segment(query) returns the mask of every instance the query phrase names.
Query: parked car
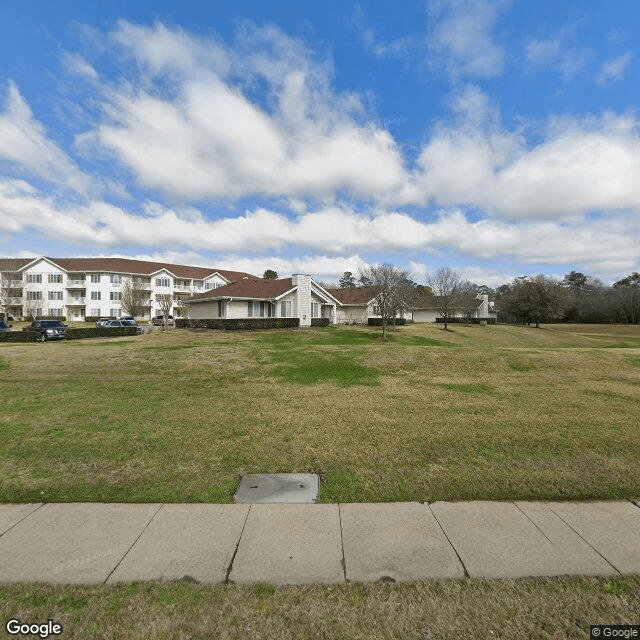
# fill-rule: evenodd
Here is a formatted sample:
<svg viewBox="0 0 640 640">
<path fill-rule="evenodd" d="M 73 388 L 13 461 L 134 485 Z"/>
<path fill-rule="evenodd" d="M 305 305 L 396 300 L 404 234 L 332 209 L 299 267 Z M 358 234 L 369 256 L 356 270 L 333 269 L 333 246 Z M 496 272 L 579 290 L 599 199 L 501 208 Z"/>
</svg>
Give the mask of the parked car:
<svg viewBox="0 0 640 640">
<path fill-rule="evenodd" d="M 63 340 L 66 336 L 66 332 L 69 327 L 60 321 L 52 320 L 36 320 L 22 330 L 22 331 L 37 333 L 36 340 L 43 342 L 47 340 Z"/>
<path fill-rule="evenodd" d="M 0 332 L 8 332 L 12 326 L 13 325 L 8 324 L 4 321 L 0 321 Z"/>
<path fill-rule="evenodd" d="M 102 318 L 104 319 L 99 319 L 96 323 L 96 328 L 98 328 L 106 326 L 114 319 L 111 318 Z"/>
<path fill-rule="evenodd" d="M 161 326 L 165 324 L 164 321 L 164 315 L 158 315 L 152 319 L 152 324 L 156 326 Z M 167 325 L 170 326 L 175 326 L 175 322 L 173 316 L 168 314 L 167 319 Z"/>
<path fill-rule="evenodd" d="M 133 320 L 125 320 L 122 319 L 118 320 L 112 320 L 108 321 L 105 325 L 101 325 L 105 328 L 131 327 L 136 328 L 137 330 L 137 334 L 143 333 L 143 329 L 137 325 L 137 323 Z"/>
</svg>

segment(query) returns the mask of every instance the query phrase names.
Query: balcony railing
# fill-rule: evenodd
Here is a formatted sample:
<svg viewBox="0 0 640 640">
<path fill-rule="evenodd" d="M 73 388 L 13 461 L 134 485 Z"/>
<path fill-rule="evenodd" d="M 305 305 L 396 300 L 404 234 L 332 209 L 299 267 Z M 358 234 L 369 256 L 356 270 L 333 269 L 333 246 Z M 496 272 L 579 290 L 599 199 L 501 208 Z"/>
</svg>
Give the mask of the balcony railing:
<svg viewBox="0 0 640 640">
<path fill-rule="evenodd" d="M 86 281 L 84 280 L 68 280 L 67 283 L 66 287 L 69 288 L 86 288 Z"/>
<path fill-rule="evenodd" d="M 80 298 L 70 298 L 68 301 L 68 306 L 84 306 L 86 303 L 86 298 L 82 297 L 78 297 Z"/>
<path fill-rule="evenodd" d="M 189 292 L 191 291 L 191 287 L 187 285 L 175 285 L 174 283 L 173 289 L 177 291 Z"/>
</svg>

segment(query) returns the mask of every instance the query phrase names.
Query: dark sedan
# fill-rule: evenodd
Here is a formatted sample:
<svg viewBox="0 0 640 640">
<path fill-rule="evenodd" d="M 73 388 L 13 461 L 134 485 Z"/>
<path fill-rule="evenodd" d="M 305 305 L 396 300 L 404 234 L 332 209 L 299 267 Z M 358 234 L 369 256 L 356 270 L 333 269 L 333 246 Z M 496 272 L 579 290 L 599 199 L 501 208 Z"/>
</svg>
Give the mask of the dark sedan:
<svg viewBox="0 0 640 640">
<path fill-rule="evenodd" d="M 50 320 L 36 320 L 22 330 L 28 332 L 37 333 L 36 340 L 43 342 L 47 340 L 61 340 L 65 339 L 68 326 L 60 321 Z"/>
</svg>

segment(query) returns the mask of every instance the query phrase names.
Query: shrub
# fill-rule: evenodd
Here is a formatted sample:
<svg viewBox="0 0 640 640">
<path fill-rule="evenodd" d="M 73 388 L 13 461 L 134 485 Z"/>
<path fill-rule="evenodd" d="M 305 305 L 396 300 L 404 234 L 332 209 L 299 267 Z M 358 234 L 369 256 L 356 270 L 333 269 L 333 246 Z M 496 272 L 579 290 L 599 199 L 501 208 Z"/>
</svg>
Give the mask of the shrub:
<svg viewBox="0 0 640 640">
<path fill-rule="evenodd" d="M 312 318 L 311 321 L 311 326 L 324 327 L 329 326 L 330 324 L 330 319 L 328 318 Z"/>
<path fill-rule="evenodd" d="M 382 318 L 368 318 L 368 326 L 382 326 Z M 406 325 L 408 321 L 404 318 L 395 318 L 395 325 L 398 326 Z M 387 326 L 390 326 L 394 324 L 391 319 L 387 319 Z"/>
<path fill-rule="evenodd" d="M 96 327 L 92 328 L 71 328 L 66 331 L 66 339 L 70 340 L 100 337 L 119 337 L 124 336 L 137 335 L 138 332 L 136 327 L 99 327 L 101 328 Z"/>
<path fill-rule="evenodd" d="M 217 318 L 215 319 L 176 319 L 176 327 L 181 328 L 200 328 L 230 330 L 251 330 L 270 329 L 293 328 L 299 327 L 299 318 L 243 318 L 237 319 Z"/>
<path fill-rule="evenodd" d="M 455 318 L 448 318 L 447 321 L 448 324 L 460 323 L 465 324 L 480 324 L 481 322 L 485 322 L 488 324 L 496 324 L 496 318 L 461 318 L 457 317 Z M 438 317 L 436 319 L 436 323 L 444 323 L 444 318 Z"/>
</svg>

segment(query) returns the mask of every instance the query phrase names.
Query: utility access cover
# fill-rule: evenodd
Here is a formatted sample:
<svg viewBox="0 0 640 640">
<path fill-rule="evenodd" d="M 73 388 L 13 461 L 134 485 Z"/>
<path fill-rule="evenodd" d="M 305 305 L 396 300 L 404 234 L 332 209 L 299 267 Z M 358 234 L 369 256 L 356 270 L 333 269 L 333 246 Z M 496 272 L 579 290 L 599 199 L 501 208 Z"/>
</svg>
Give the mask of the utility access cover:
<svg viewBox="0 0 640 640">
<path fill-rule="evenodd" d="M 234 495 L 234 503 L 317 503 L 319 488 L 319 478 L 317 474 L 250 474 L 242 477 L 240 484 Z"/>
</svg>

